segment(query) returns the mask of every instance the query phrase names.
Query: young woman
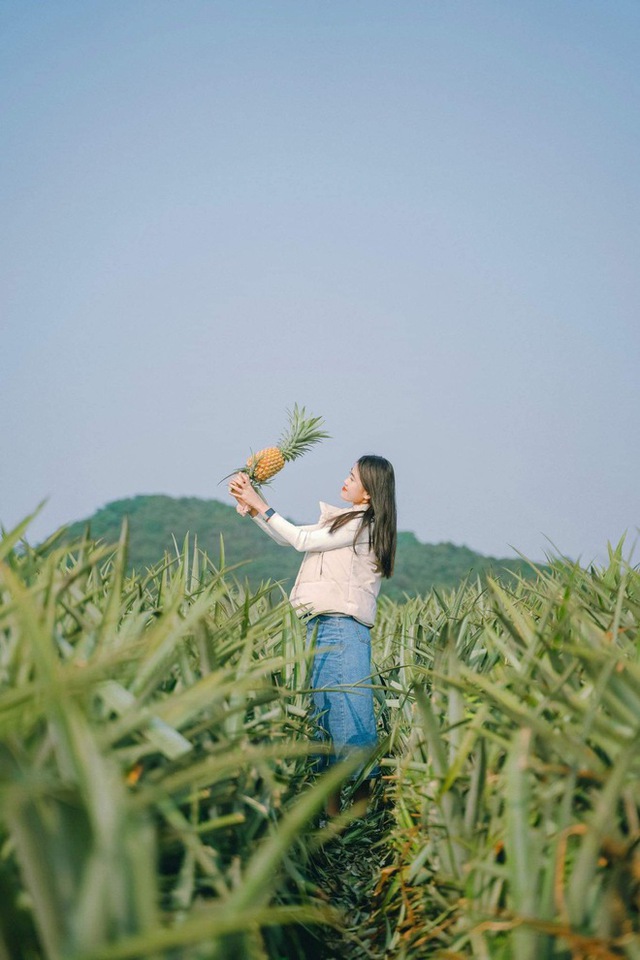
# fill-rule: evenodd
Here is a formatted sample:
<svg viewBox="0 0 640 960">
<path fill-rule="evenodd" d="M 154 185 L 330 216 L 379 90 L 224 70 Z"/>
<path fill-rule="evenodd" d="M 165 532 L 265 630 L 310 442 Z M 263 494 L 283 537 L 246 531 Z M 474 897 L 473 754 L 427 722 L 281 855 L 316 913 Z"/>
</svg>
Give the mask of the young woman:
<svg viewBox="0 0 640 960">
<path fill-rule="evenodd" d="M 390 462 L 379 456 L 367 455 L 360 458 L 351 470 L 341 490 L 341 498 L 350 504 L 349 508 L 338 508 L 322 503 L 319 523 L 299 527 L 288 521 L 267 504 L 243 473 L 235 474 L 228 487 L 238 502 L 240 512 L 248 512 L 259 526 L 279 544 L 292 546 L 305 554 L 290 597 L 292 604 L 301 617 L 306 618 L 308 643 L 314 638 L 318 652 L 314 659 L 311 679 L 315 717 L 326 737 L 333 742 L 335 760 L 347 756 L 351 750 L 376 747 L 377 739 L 371 683 L 371 657 L 370 628 L 374 623 L 381 578 L 392 576 L 396 546 L 396 512 L 394 471 Z M 339 793 L 329 799 L 326 812 L 335 816 L 339 811 Z M 367 780 L 355 794 L 356 800 L 368 797 L 368 784 Z M 369 777 L 378 776 L 378 767 L 369 772 Z"/>
</svg>

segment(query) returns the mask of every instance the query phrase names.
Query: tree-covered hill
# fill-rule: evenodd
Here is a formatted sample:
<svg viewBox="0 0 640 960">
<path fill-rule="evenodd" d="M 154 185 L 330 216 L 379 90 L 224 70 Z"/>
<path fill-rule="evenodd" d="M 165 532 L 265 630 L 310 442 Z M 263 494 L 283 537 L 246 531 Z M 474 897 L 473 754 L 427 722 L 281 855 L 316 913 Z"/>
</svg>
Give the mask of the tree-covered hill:
<svg viewBox="0 0 640 960">
<path fill-rule="evenodd" d="M 80 536 L 89 524 L 91 537 L 109 542 L 117 541 L 124 517 L 129 519 L 130 533 L 129 565 L 139 572 L 161 559 L 165 550 L 174 551 L 173 538 L 180 544 L 187 533 L 197 537 L 199 545 L 217 564 L 221 535 L 224 543 L 226 565 L 243 564 L 237 575 L 248 578 L 253 587 L 268 578 L 291 583 L 301 560 L 296 551 L 277 546 L 249 520 L 239 517 L 234 508 L 218 501 L 195 498 L 174 498 L 162 495 L 147 495 L 112 502 L 99 510 L 90 518 L 71 524 L 65 536 L 70 539 Z M 451 543 L 429 544 L 420 542 L 412 532 L 400 532 L 395 574 L 391 581 L 383 581 L 383 593 L 394 599 L 426 593 L 431 587 L 456 587 L 465 576 L 485 575 L 488 571 L 503 575 L 507 571 L 529 573 L 529 567 L 520 560 L 490 558 Z"/>
</svg>

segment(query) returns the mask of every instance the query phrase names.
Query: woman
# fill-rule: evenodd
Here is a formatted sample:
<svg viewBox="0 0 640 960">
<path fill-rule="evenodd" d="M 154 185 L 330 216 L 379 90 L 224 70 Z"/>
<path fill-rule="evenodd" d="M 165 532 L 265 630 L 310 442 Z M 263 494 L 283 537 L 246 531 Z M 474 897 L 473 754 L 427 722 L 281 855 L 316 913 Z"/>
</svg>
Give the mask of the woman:
<svg viewBox="0 0 640 960">
<path fill-rule="evenodd" d="M 248 512 L 259 526 L 278 543 L 291 546 L 305 554 L 290 597 L 295 610 L 307 620 L 307 638 L 310 643 L 314 637 L 318 652 L 314 659 L 312 681 L 315 716 L 326 737 L 332 741 L 336 760 L 347 756 L 352 749 L 374 748 L 377 742 L 371 683 L 371 654 L 370 629 L 374 622 L 381 579 L 392 575 L 396 548 L 396 515 L 394 470 L 390 462 L 380 456 L 367 455 L 360 458 L 351 470 L 341 490 L 341 498 L 351 505 L 348 509 L 321 504 L 320 521 L 314 525 L 296 527 L 267 504 L 243 473 L 236 474 L 229 485 L 230 493 L 237 499 L 240 512 Z M 339 792 L 328 799 L 326 812 L 333 816 L 339 812 Z M 359 800 L 368 797 L 369 785 L 366 780 L 353 797 Z M 377 766 L 368 777 L 380 775 Z"/>
</svg>

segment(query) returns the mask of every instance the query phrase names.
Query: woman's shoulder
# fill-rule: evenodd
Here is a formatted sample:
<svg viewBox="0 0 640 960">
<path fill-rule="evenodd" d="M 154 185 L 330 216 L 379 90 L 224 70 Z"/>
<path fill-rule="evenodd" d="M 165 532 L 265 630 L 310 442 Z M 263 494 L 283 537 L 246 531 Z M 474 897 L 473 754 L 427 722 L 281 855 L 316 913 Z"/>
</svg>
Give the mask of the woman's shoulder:
<svg viewBox="0 0 640 960">
<path fill-rule="evenodd" d="M 352 512 L 353 508 L 344 506 L 336 506 L 323 501 L 319 501 L 320 515 L 321 519 L 332 519 L 342 514 Z"/>
<path fill-rule="evenodd" d="M 326 523 L 332 521 L 338 517 L 347 514 L 354 513 L 353 519 L 356 520 L 360 518 L 361 512 L 352 507 L 336 506 L 321 501 L 319 502 L 320 512 L 319 523 Z"/>
</svg>

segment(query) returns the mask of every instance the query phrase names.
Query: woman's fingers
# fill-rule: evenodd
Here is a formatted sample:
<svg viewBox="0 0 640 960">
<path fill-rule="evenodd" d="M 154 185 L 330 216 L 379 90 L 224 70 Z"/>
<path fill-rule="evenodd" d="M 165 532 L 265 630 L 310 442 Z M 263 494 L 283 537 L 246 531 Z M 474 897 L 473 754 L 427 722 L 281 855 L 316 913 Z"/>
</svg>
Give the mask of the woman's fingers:
<svg viewBox="0 0 640 960">
<path fill-rule="evenodd" d="M 260 510 L 264 503 L 253 487 L 248 476 L 244 473 L 238 473 L 232 477 L 228 486 L 229 493 L 237 500 L 237 506 L 236 508 L 239 513 L 247 513 L 253 510 Z"/>
<path fill-rule="evenodd" d="M 230 489 L 234 488 L 235 489 L 246 490 L 250 486 L 248 477 L 244 474 L 236 474 L 231 480 L 229 486 Z"/>
<path fill-rule="evenodd" d="M 239 501 L 246 502 L 246 498 L 255 493 L 247 477 L 243 473 L 233 478 L 229 484 L 228 489 L 231 495 L 235 497 Z"/>
<path fill-rule="evenodd" d="M 235 476 L 230 482 L 228 486 L 229 493 L 238 501 L 238 505 L 243 507 L 247 512 L 249 508 L 244 497 L 253 490 L 249 485 L 241 481 Z"/>
</svg>

